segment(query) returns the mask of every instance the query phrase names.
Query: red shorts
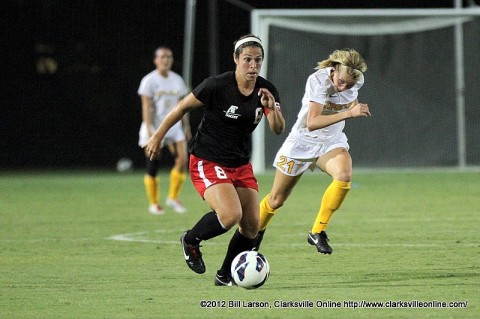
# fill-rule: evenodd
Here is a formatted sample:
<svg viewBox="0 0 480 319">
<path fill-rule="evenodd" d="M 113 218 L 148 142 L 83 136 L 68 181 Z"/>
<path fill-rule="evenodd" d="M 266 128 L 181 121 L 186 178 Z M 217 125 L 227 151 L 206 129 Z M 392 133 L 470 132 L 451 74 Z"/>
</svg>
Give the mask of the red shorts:
<svg viewBox="0 0 480 319">
<path fill-rule="evenodd" d="M 201 159 L 193 155 L 190 155 L 190 162 L 189 166 L 191 179 L 194 186 L 201 196 L 204 197 L 204 193 L 207 188 L 213 185 L 223 183 L 227 183 L 231 184 L 235 187 L 250 188 L 258 191 L 258 182 L 253 173 L 253 169 L 251 163 L 246 164 L 236 168 L 232 168 L 224 167 L 217 163 Z"/>
</svg>

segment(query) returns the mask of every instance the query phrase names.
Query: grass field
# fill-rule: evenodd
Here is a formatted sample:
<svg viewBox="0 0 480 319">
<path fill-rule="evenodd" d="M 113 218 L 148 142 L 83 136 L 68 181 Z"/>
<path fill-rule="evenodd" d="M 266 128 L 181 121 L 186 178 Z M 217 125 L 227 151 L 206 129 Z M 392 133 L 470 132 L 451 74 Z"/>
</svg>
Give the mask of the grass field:
<svg viewBox="0 0 480 319">
<path fill-rule="evenodd" d="M 334 253 L 329 256 L 319 255 L 306 241 L 306 235 L 316 215 L 320 198 L 330 179 L 320 173 L 306 174 L 288 201 L 275 218 L 266 234 L 262 249 L 271 266 L 271 277 L 261 289 L 247 290 L 237 287 L 213 287 L 213 277 L 223 258 L 225 249 L 232 232 L 203 243 L 203 252 L 208 271 L 201 276 L 191 272 L 184 263 L 178 239 L 182 231 L 192 226 L 207 209 L 188 180 L 183 191 L 183 202 L 191 210 L 183 216 L 169 211 L 162 217 L 147 214 L 142 172 L 123 173 L 93 172 L 66 172 L 0 173 L 0 318 L 343 318 L 480 318 L 480 172 L 356 173 L 352 189 L 341 210 L 334 215 L 328 231 Z M 416 307 L 353 308 L 354 302 L 375 302 L 433 302 L 437 306 L 444 302 L 469 302 L 465 308 Z M 314 303 L 312 308 L 282 308 L 275 305 L 275 300 Z M 259 175 L 260 197 L 266 194 L 273 180 L 273 174 Z M 271 308 L 245 308 L 252 302 L 266 302 Z M 208 304 L 226 307 L 205 308 L 201 306 L 202 300 L 208 300 Z M 162 175 L 163 196 L 167 187 L 167 178 Z M 239 300 L 242 308 L 228 307 Z"/>
</svg>

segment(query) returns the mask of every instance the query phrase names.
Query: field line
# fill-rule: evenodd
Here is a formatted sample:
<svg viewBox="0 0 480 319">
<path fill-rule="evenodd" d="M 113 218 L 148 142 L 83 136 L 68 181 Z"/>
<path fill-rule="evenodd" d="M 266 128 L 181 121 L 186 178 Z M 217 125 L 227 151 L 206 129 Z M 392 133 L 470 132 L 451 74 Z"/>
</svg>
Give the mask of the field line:
<svg viewBox="0 0 480 319">
<path fill-rule="evenodd" d="M 397 243 L 335 243 L 335 246 L 348 247 L 368 247 L 372 248 L 393 247 L 415 248 L 430 247 L 446 247 L 445 243 L 417 243 L 413 244 Z M 156 239 L 148 238 L 147 235 L 153 232 L 144 231 L 146 232 L 142 232 L 130 233 L 114 235 L 107 238 L 109 240 L 132 242 L 150 243 L 159 244 L 179 244 L 179 241 Z M 305 242 L 291 242 L 285 243 L 271 243 L 268 245 L 279 246 L 304 246 Z M 480 247 L 480 243 L 457 243 L 455 242 L 448 246 L 476 247 Z M 166 231 L 155 231 L 155 233 L 176 233 L 181 234 L 182 230 L 170 230 Z M 213 242 L 209 242 L 208 245 L 225 245 L 225 243 Z"/>
</svg>

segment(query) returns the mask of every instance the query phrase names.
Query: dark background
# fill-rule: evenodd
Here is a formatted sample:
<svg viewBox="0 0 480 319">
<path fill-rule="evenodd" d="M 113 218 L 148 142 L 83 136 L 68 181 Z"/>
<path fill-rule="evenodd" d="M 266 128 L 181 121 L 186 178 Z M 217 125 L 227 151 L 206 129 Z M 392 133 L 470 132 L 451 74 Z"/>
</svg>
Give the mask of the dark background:
<svg viewBox="0 0 480 319">
<path fill-rule="evenodd" d="M 182 75 L 185 4 L 183 0 L 148 0 L 123 1 L 4 0 L 1 5 L 2 81 L 0 128 L 0 169 L 41 168 L 113 168 L 120 157 L 132 158 L 136 167 L 143 166 L 143 153 L 137 144 L 141 113 L 140 100 L 136 92 L 142 77 L 153 69 L 152 54 L 156 47 L 163 44 L 172 47 L 176 60 L 173 69 Z M 242 35 L 250 32 L 250 13 L 248 7 L 263 8 L 450 8 L 454 6 L 453 0 L 379 1 L 375 0 L 361 1 L 355 0 L 333 1 L 283 0 L 241 1 L 244 6 L 240 9 L 236 0 L 197 0 L 192 86 L 196 86 L 211 73 L 212 66 L 209 60 L 209 38 L 215 36 L 218 42 L 218 62 L 214 67 L 219 73 L 235 68 L 232 59 L 233 41 Z M 209 5 L 216 5 L 218 33 L 209 31 Z M 193 113 L 192 124 L 195 130 L 201 114 Z"/>
</svg>

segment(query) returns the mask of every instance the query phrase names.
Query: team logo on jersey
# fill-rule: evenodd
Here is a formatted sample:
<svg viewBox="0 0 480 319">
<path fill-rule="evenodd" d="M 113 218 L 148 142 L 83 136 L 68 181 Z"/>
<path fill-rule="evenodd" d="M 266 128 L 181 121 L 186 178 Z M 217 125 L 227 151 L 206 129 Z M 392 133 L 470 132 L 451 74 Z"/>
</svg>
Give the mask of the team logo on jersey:
<svg viewBox="0 0 480 319">
<path fill-rule="evenodd" d="M 163 96 L 179 96 L 180 94 L 179 90 L 173 89 L 169 90 L 162 90 L 155 92 L 155 96 L 159 98 Z"/>
<path fill-rule="evenodd" d="M 334 111 L 341 111 L 348 108 L 350 106 L 347 104 L 338 104 L 328 101 L 327 101 L 324 106 L 324 109 Z"/>
<path fill-rule="evenodd" d="M 263 109 L 261 108 L 256 108 L 255 113 L 255 117 L 254 124 L 258 124 L 261 120 L 263 115 Z"/>
<path fill-rule="evenodd" d="M 241 116 L 241 114 L 237 114 L 236 111 L 238 108 L 238 106 L 232 105 L 231 105 L 227 111 L 223 111 L 225 112 L 225 116 L 229 118 L 236 119 Z"/>
</svg>

